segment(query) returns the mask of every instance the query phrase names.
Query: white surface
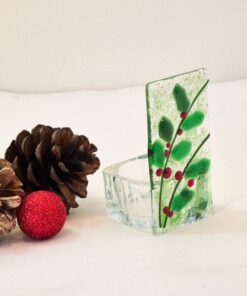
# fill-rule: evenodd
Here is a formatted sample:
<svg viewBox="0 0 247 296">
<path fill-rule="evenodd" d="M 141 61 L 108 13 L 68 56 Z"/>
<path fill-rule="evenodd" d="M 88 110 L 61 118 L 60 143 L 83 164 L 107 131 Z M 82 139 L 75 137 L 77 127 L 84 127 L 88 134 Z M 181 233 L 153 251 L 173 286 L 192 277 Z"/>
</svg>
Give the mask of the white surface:
<svg viewBox="0 0 247 296">
<path fill-rule="evenodd" d="M 219 81 L 232 79 L 247 78 L 247 61 L 246 57 L 247 47 L 247 0 L 172 0 L 144 0 L 140 1 L 126 0 L 105 0 L 101 1 L 85 0 L 75 0 L 71 1 L 59 0 L 0 0 L 0 89 L 5 90 L 28 92 L 33 91 L 38 92 L 65 91 L 79 89 L 100 89 L 142 85 L 148 81 L 154 80 L 199 67 L 208 67 L 211 79 Z"/>
<path fill-rule="evenodd" d="M 204 296 L 212 295 L 223 296 L 247 296 L 246 280 L 247 276 L 247 198 L 246 165 L 247 125 L 246 117 L 247 103 L 247 80 L 228 83 L 211 84 L 209 89 L 212 136 L 211 140 L 213 164 L 213 196 L 215 213 L 211 218 L 177 231 L 156 237 L 136 231 L 107 219 L 105 213 L 103 183 L 101 172 L 91 177 L 88 198 L 80 201 L 80 208 L 71 211 L 63 231 L 53 239 L 41 242 L 32 241 L 22 235 L 18 228 L 0 243 L 0 293 L 5 296 L 61 296 L 76 295 L 105 296 L 126 295 L 151 296 L 177 295 Z M 98 92 L 80 92 L 68 94 L 41 95 L 39 99 L 34 95 L 18 95 L 0 94 L 1 110 L 1 139 L 0 154 L 2 154 L 12 138 L 23 128 L 29 129 L 40 122 L 56 126 L 71 126 L 76 133 L 85 133 L 99 148 L 99 156 L 102 161 L 102 167 L 144 153 L 146 149 L 146 129 L 145 96 L 144 88 L 134 88 L 125 90 Z"/>
</svg>

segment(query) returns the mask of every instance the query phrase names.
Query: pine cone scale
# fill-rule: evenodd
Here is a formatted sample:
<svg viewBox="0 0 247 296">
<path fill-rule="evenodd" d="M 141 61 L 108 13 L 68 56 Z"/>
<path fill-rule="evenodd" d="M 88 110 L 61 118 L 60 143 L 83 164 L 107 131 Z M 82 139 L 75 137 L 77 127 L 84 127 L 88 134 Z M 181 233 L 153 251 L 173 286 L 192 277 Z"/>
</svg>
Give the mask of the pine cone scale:
<svg viewBox="0 0 247 296">
<path fill-rule="evenodd" d="M 31 183 L 32 184 L 37 187 L 41 186 L 41 184 L 35 177 L 35 175 L 34 170 L 35 172 L 32 161 L 28 166 L 27 173 L 27 181 Z"/>
<path fill-rule="evenodd" d="M 58 184 L 58 187 L 60 191 L 63 195 L 63 198 L 64 196 L 66 202 L 65 204 L 67 212 L 69 211 L 70 207 L 75 208 L 79 207 L 78 206 L 78 204 L 77 204 L 75 195 L 72 193 L 66 185 L 62 183 L 63 184 Z"/>
<path fill-rule="evenodd" d="M 29 133 L 29 136 L 24 137 L 21 144 L 21 149 L 25 157 L 28 161 L 30 161 L 34 150 L 34 146 L 32 142 L 32 137 Z"/>
<path fill-rule="evenodd" d="M 72 192 L 76 195 L 80 197 L 85 198 L 87 194 L 86 186 L 82 186 L 79 185 L 83 182 L 80 180 L 71 179 L 73 180 L 66 182 L 66 184 Z M 88 183 L 87 181 L 83 183 L 85 183 L 85 185 L 89 184 Z"/>
<path fill-rule="evenodd" d="M 70 171 L 63 162 L 59 162 L 58 165 L 59 169 L 63 172 L 65 173 L 69 173 Z"/>
<path fill-rule="evenodd" d="M 20 151 L 22 151 L 22 146 L 21 148 L 23 140 L 27 137 L 31 135 L 30 134 L 27 130 L 23 130 L 22 132 L 18 134 L 16 138 L 15 143 L 17 147 L 16 148 Z"/>
<path fill-rule="evenodd" d="M 48 153 L 49 153 L 50 143 L 49 139 L 45 139 L 47 140 L 42 140 L 37 146 L 35 150 L 35 156 L 37 160 L 41 163 L 46 160 L 44 159 L 46 158 Z"/>
<path fill-rule="evenodd" d="M 8 210 L 11 209 L 16 208 L 20 205 L 21 201 L 21 197 L 18 195 L 14 195 L 16 196 L 7 197 L 9 196 L 5 197 L 0 197 L 0 204 L 1 208 L 8 209 Z"/>
<path fill-rule="evenodd" d="M 7 167 L 2 169 L 1 168 L 0 175 L 0 182 L 1 188 L 5 188 L 12 180 L 15 175 L 14 171 L 11 168 Z"/>
<path fill-rule="evenodd" d="M 9 233 L 10 232 L 15 228 L 16 224 L 15 217 L 13 217 L 11 213 L 7 212 L 8 211 L 2 212 L 0 209 L 0 238 L 5 234 Z"/>
<path fill-rule="evenodd" d="M 70 139 L 72 138 L 73 134 L 72 130 L 69 128 L 62 128 L 61 131 L 62 142 L 62 146 L 65 147 L 70 143 Z"/>
<path fill-rule="evenodd" d="M 10 163 L 4 160 L 0 160 L 0 238 L 5 234 L 13 230 L 16 224 L 15 220 L 16 216 L 15 213 L 16 208 L 20 205 L 21 201 L 21 196 L 23 195 L 22 184 L 16 175 Z"/>
<path fill-rule="evenodd" d="M 61 158 L 62 154 L 62 150 L 60 146 L 54 145 L 52 148 L 52 152 L 57 161 L 59 161 Z"/>
<path fill-rule="evenodd" d="M 26 181 L 27 177 L 25 173 L 25 172 L 27 168 L 25 161 L 23 158 L 23 155 L 18 155 L 17 157 L 16 155 L 12 163 L 12 166 L 17 176 L 18 176 L 22 183 L 24 183 Z M 10 161 L 11 160 L 7 158 L 7 153 L 4 157 Z"/>
</svg>

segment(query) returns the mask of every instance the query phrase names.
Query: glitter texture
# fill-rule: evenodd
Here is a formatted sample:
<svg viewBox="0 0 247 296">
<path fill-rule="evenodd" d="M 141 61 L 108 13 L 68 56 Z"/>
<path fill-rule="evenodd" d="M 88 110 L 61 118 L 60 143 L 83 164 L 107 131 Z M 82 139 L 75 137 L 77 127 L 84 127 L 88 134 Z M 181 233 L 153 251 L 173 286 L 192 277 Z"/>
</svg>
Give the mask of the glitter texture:
<svg viewBox="0 0 247 296">
<path fill-rule="evenodd" d="M 56 235 L 62 229 L 66 219 L 66 211 L 64 205 L 59 196 L 52 192 L 41 190 L 43 191 L 39 191 L 33 192 L 25 197 L 22 201 L 22 203 L 18 211 L 17 216 L 18 223 L 22 231 L 28 236 L 34 239 L 41 240 L 50 238 Z"/>
</svg>

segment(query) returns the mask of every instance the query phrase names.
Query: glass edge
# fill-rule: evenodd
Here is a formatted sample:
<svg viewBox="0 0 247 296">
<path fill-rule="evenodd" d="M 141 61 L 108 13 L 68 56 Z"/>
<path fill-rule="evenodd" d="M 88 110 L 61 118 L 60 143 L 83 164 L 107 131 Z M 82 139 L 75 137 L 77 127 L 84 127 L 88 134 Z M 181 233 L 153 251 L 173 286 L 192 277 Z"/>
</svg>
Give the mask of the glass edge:
<svg viewBox="0 0 247 296">
<path fill-rule="evenodd" d="M 207 70 L 205 67 L 203 67 L 193 70 L 181 73 L 181 74 L 174 75 L 160 79 L 151 81 L 147 83 L 146 84 L 146 90 L 151 84 L 156 83 L 162 81 L 163 81 L 175 78 L 176 77 L 182 76 L 187 74 L 196 72 L 201 70 L 205 72 L 206 74 Z"/>
<path fill-rule="evenodd" d="M 123 165 L 129 162 L 140 159 L 144 159 L 146 158 L 148 162 L 148 158 L 147 154 L 142 154 L 144 155 L 139 155 L 139 156 L 116 163 L 113 164 L 102 169 L 102 173 L 103 175 L 114 176 L 122 179 L 123 180 L 136 184 L 141 184 L 145 185 L 150 186 L 150 182 L 147 181 L 147 182 L 132 178 L 129 178 L 122 175 L 118 173 L 118 169 Z"/>
</svg>

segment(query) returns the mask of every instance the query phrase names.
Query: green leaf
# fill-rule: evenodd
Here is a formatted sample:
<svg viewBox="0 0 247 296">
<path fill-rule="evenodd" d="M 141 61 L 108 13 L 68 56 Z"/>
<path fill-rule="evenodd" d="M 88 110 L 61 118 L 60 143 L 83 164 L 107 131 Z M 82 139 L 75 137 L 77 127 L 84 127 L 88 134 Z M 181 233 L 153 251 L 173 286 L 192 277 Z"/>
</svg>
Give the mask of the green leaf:
<svg viewBox="0 0 247 296">
<path fill-rule="evenodd" d="M 198 175 L 198 167 L 197 163 L 194 163 L 190 165 L 189 166 L 186 170 L 185 172 L 185 176 L 188 178 L 196 178 Z"/>
<path fill-rule="evenodd" d="M 160 168 L 162 168 L 164 165 L 164 158 L 165 160 L 164 151 L 164 145 L 160 140 L 156 140 L 153 144 L 150 150 L 149 163 L 149 164 L 153 165 L 152 164 Z"/>
<path fill-rule="evenodd" d="M 209 169 L 210 165 L 210 160 L 206 158 L 202 158 L 204 159 L 199 160 L 197 164 L 198 164 L 198 174 L 201 175 L 207 173 Z"/>
<path fill-rule="evenodd" d="M 182 210 L 192 199 L 194 195 L 194 191 L 190 190 L 186 188 L 184 188 L 179 194 L 175 196 L 173 200 L 171 205 L 171 209 L 172 211 L 176 211 L 178 212 Z"/>
<path fill-rule="evenodd" d="M 176 101 L 176 103 L 178 111 L 183 112 L 184 112 L 188 111 L 190 104 L 190 102 L 188 98 L 185 90 L 181 85 L 177 84 L 176 84 L 173 89 L 173 95 Z"/>
<path fill-rule="evenodd" d="M 171 155 L 173 159 L 179 161 L 183 159 L 187 156 L 188 156 L 191 150 L 192 146 L 192 144 L 188 141 L 183 140 L 175 146 L 172 150 Z"/>
<path fill-rule="evenodd" d="M 159 134 L 160 138 L 164 140 L 165 141 L 170 142 L 172 138 L 174 130 L 174 128 L 172 122 L 167 117 L 163 116 L 160 121 L 159 124 Z"/>
<path fill-rule="evenodd" d="M 206 209 L 208 204 L 208 201 L 207 200 L 203 200 L 198 206 L 197 208 L 202 211 Z"/>
<path fill-rule="evenodd" d="M 200 111 L 195 111 L 195 112 L 188 116 L 184 121 L 182 125 L 182 129 L 186 131 L 190 130 L 200 125 L 203 121 L 205 117 L 205 115 Z"/>
<path fill-rule="evenodd" d="M 204 158 L 192 164 L 186 169 L 185 176 L 188 178 L 195 178 L 208 172 L 210 165 L 210 160 L 206 158 Z"/>
</svg>

